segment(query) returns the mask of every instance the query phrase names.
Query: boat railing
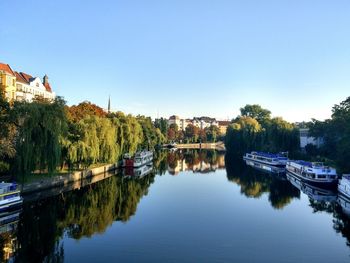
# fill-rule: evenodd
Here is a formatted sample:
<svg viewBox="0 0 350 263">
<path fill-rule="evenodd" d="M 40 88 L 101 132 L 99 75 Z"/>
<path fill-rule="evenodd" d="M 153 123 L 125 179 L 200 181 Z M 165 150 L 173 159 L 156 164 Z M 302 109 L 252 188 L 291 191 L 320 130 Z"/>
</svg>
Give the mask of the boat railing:
<svg viewBox="0 0 350 263">
<path fill-rule="evenodd" d="M 14 192 L 18 190 L 19 188 L 19 186 L 17 184 L 13 183 L 0 183 L 0 194 L 6 194 L 4 193 Z"/>
</svg>

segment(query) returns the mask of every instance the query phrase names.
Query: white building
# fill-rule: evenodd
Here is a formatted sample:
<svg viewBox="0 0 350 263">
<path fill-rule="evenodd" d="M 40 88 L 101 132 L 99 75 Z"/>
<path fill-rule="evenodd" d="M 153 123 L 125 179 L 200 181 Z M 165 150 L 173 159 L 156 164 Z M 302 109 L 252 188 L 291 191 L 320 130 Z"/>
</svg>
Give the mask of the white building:
<svg viewBox="0 0 350 263">
<path fill-rule="evenodd" d="M 309 129 L 307 128 L 301 128 L 299 129 L 300 135 L 300 146 L 303 150 L 305 148 L 307 144 L 311 144 L 317 146 L 315 147 L 319 147 L 321 146 L 323 142 L 322 138 L 318 138 L 312 137 L 309 136 Z"/>
<path fill-rule="evenodd" d="M 45 75 L 42 82 L 39 77 L 34 77 L 28 74 L 21 72 L 15 72 L 16 78 L 16 100 L 23 101 L 32 102 L 35 97 L 40 97 L 51 100 L 55 99 L 55 94 L 52 90 L 50 85 L 48 81 L 48 77 L 49 76 Z"/>
<path fill-rule="evenodd" d="M 209 127 L 213 125 L 219 127 L 219 123 L 217 122 L 215 118 L 205 117 L 195 117 L 192 119 L 180 119 L 180 117 L 175 115 L 172 116 L 171 115 L 168 121 L 169 126 L 173 124 L 176 124 L 180 130 L 185 130 L 187 126 L 191 124 L 201 129 L 204 129 Z"/>
</svg>

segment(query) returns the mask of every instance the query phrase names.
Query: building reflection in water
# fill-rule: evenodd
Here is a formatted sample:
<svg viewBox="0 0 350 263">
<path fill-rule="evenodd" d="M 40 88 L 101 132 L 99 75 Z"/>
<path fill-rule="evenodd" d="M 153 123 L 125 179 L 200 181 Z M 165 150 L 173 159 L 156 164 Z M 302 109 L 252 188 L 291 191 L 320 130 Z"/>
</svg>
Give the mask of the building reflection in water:
<svg viewBox="0 0 350 263">
<path fill-rule="evenodd" d="M 169 151 L 167 154 L 168 172 L 173 175 L 177 175 L 181 172 L 187 171 L 191 171 L 195 173 L 208 173 L 213 172 L 219 169 L 225 169 L 225 157 L 224 153 L 219 152 L 211 150 L 179 150 L 175 151 Z"/>
</svg>

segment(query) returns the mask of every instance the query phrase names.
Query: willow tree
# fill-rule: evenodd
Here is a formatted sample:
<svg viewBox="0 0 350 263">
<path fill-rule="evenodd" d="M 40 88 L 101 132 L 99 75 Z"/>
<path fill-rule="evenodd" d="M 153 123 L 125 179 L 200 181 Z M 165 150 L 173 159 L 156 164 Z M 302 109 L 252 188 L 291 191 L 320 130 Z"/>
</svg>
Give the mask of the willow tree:
<svg viewBox="0 0 350 263">
<path fill-rule="evenodd" d="M 15 167 L 18 174 L 26 175 L 35 170 L 46 170 L 50 173 L 53 173 L 60 161 L 61 153 L 61 145 L 62 139 L 65 134 L 67 126 L 65 111 L 64 110 L 65 102 L 62 98 L 58 97 L 52 102 L 42 100 L 31 103 L 22 102 L 18 103 L 15 103 L 12 112 L 12 116 L 17 126 L 18 132 L 16 140 L 16 150 L 17 154 Z"/>
<path fill-rule="evenodd" d="M 116 143 L 117 130 L 110 119 L 93 116 L 87 116 L 78 122 L 74 128 L 75 136 L 70 136 L 74 138 L 66 144 L 67 152 L 67 159 L 70 164 L 83 164 L 87 167 L 92 164 L 100 162 L 116 162 L 119 153 L 119 149 Z"/>
</svg>

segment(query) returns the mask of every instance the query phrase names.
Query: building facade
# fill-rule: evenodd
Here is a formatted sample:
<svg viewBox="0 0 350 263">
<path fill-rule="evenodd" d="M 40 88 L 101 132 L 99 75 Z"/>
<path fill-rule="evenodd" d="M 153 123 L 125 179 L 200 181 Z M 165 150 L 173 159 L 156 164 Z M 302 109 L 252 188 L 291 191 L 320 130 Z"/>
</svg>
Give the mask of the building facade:
<svg viewBox="0 0 350 263">
<path fill-rule="evenodd" d="M 0 63 L 0 92 L 2 92 L 4 96 L 8 101 L 12 101 L 16 100 L 16 80 L 15 73 L 8 64 L 6 64 Z"/>
<path fill-rule="evenodd" d="M 192 119 L 181 119 L 179 116 L 175 115 L 171 115 L 168 120 L 168 124 L 169 126 L 173 124 L 177 125 L 178 129 L 184 131 L 188 125 L 192 125 L 197 127 L 201 129 L 205 129 L 210 127 L 211 126 L 215 126 L 219 128 L 221 134 L 226 134 L 226 132 L 227 128 L 230 123 L 229 121 L 218 121 L 214 118 L 206 117 L 195 117 Z"/>
<path fill-rule="evenodd" d="M 13 71 L 9 65 L 7 64 L 0 63 L 0 83 L 2 83 L 0 87 L 5 96 L 8 101 L 23 101 L 32 102 L 34 98 L 38 97 L 50 100 L 54 99 L 56 95 L 52 90 L 46 74 L 42 80 L 38 77 L 34 77 L 29 74 L 23 72 L 19 72 Z"/>
<path fill-rule="evenodd" d="M 300 146 L 303 150 L 308 144 L 315 145 L 316 147 L 320 147 L 323 143 L 323 140 L 320 138 L 316 138 L 309 136 L 309 129 L 307 128 L 301 128 L 299 129 L 300 135 Z"/>
</svg>

